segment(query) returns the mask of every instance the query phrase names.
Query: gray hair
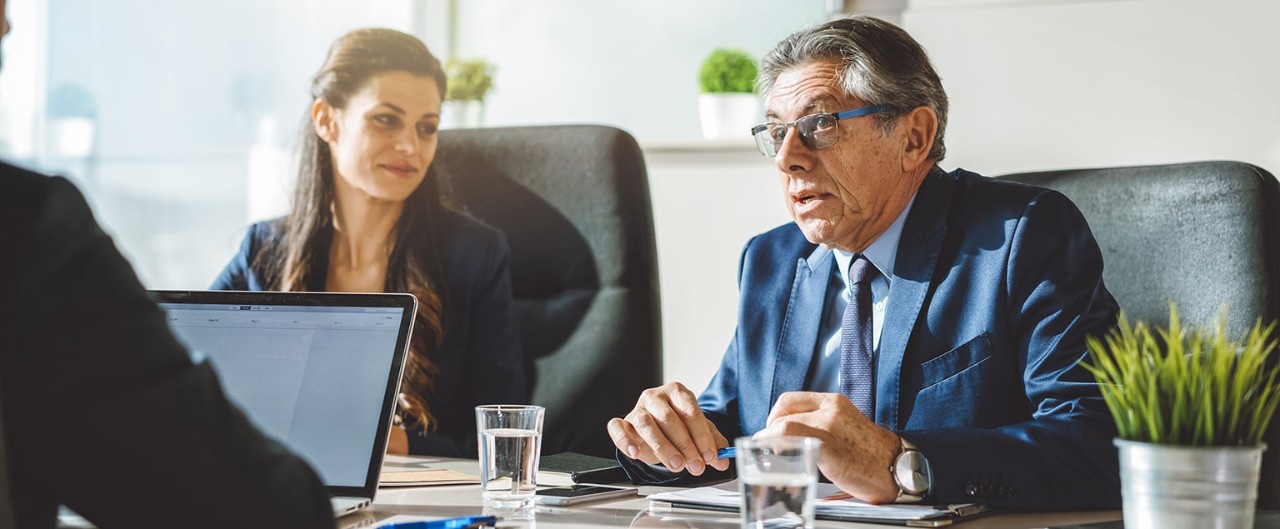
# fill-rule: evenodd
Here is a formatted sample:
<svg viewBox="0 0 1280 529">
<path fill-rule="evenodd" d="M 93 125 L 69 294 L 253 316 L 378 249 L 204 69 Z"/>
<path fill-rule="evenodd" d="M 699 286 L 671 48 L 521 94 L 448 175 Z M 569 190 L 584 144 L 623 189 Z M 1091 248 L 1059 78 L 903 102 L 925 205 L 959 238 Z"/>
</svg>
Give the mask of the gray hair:
<svg viewBox="0 0 1280 529">
<path fill-rule="evenodd" d="M 780 75 L 786 71 L 815 61 L 836 59 L 842 63 L 840 75 L 842 88 L 846 94 L 860 99 L 871 105 L 884 105 L 890 107 L 888 111 L 877 114 L 886 135 L 891 132 L 901 118 L 917 107 L 926 106 L 932 109 L 938 117 L 938 126 L 928 158 L 936 162 L 942 159 L 946 152 L 944 137 L 947 119 L 948 101 L 940 80 L 922 46 L 901 28 L 877 18 L 859 15 L 840 19 L 803 29 L 787 37 L 763 58 L 758 83 L 759 93 L 767 95 Z"/>
</svg>

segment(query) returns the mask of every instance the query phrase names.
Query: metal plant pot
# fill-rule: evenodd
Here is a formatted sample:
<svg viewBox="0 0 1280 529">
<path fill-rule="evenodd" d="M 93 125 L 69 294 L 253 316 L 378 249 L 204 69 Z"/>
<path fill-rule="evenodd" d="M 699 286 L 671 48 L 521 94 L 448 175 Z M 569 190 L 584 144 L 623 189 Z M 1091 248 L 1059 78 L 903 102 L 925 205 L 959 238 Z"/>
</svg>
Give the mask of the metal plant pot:
<svg viewBox="0 0 1280 529">
<path fill-rule="evenodd" d="M 1266 449 L 1265 443 L 1252 447 L 1191 447 L 1153 444 L 1115 439 L 1114 444 L 1118 447 L 1122 486 L 1124 521 L 1126 529 L 1253 529 L 1262 452 Z"/>
</svg>

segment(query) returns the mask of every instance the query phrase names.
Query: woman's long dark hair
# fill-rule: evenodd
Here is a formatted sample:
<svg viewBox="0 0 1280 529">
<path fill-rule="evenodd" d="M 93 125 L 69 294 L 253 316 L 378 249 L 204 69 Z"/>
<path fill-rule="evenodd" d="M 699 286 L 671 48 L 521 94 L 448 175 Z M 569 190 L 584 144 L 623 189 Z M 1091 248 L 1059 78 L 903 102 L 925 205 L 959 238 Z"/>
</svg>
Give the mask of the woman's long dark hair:
<svg viewBox="0 0 1280 529">
<path fill-rule="evenodd" d="M 384 291 L 413 293 L 420 300 L 402 384 L 400 416 L 426 429 L 433 425 L 427 404 L 438 372 L 429 354 L 440 346 L 442 335 L 442 271 L 438 256 L 437 219 L 445 206 L 440 173 L 433 162 L 419 187 L 406 199 L 391 239 L 395 242 L 389 257 Z M 290 210 L 276 235 L 260 253 L 255 265 L 271 290 L 304 291 L 317 284 L 322 289 L 326 277 L 321 276 L 320 263 L 327 263 L 333 234 L 334 173 L 329 146 L 313 130 L 309 104 L 302 128 L 298 157 L 297 178 Z M 446 91 L 446 77 L 439 61 L 418 38 L 391 29 L 360 29 L 344 35 L 331 46 L 326 60 L 312 81 L 311 96 L 339 109 L 374 75 L 387 72 L 402 72 L 434 78 L 442 97 Z"/>
</svg>

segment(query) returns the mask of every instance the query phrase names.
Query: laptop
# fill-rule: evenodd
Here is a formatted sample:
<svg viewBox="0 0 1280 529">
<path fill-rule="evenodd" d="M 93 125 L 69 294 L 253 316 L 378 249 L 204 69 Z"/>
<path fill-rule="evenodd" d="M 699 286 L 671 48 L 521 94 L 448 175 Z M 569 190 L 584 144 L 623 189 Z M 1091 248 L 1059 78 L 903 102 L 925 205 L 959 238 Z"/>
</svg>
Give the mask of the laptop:
<svg viewBox="0 0 1280 529">
<path fill-rule="evenodd" d="M 390 431 L 418 301 L 410 294 L 301 293 L 214 291 L 150 291 L 166 314 L 169 326 L 196 359 L 206 358 L 216 370 L 226 393 L 258 427 L 305 459 L 322 479 L 331 496 L 336 517 L 370 506 L 373 501 Z"/>
</svg>

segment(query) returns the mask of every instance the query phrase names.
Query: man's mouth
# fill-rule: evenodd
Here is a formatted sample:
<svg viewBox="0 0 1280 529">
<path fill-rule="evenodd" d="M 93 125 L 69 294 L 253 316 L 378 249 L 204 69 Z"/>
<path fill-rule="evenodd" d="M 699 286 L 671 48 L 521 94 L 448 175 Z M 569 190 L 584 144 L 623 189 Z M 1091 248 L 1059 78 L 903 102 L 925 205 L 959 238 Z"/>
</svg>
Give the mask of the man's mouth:
<svg viewBox="0 0 1280 529">
<path fill-rule="evenodd" d="M 807 192 L 805 193 L 800 193 L 792 195 L 792 198 L 794 202 L 800 205 L 807 205 L 813 202 L 831 196 L 826 193 L 817 193 L 815 192 L 811 193 Z"/>
</svg>

